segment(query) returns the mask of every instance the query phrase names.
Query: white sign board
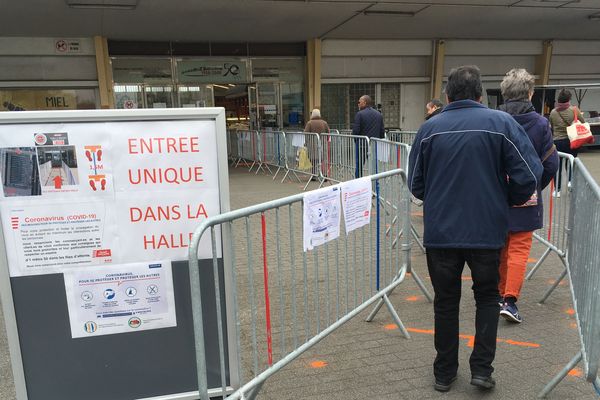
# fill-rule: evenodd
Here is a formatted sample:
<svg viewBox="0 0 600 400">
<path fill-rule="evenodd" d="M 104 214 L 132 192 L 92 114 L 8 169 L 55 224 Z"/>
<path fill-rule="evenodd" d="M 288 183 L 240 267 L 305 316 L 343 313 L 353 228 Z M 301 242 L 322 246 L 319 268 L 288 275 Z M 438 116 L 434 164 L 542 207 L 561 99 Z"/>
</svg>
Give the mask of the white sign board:
<svg viewBox="0 0 600 400">
<path fill-rule="evenodd" d="M 0 193 L 0 208 L 11 277 L 61 272 L 68 267 L 118 264 L 165 259 L 176 261 L 187 259 L 190 239 L 196 227 L 205 219 L 220 212 L 215 121 L 184 121 L 155 121 L 47 124 L 0 125 L 0 171 L 3 189 Z M 61 145 L 41 143 L 41 133 L 48 137 L 55 132 L 61 132 Z M 210 238 L 205 234 L 199 255 L 202 259 L 211 257 Z"/>
<path fill-rule="evenodd" d="M 170 261 L 164 260 L 150 263 L 136 263 L 107 267 L 89 267 L 72 269 L 64 273 L 64 278 L 72 337 L 76 338 L 139 331 L 176 326 L 176 322 L 171 265 Z"/>
</svg>

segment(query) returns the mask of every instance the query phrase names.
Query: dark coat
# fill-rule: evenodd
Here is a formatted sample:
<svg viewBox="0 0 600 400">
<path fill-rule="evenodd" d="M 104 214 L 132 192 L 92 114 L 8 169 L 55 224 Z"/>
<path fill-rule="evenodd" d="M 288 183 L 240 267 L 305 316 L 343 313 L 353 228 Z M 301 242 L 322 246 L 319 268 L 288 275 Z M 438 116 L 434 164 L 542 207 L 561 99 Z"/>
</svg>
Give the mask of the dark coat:
<svg viewBox="0 0 600 400">
<path fill-rule="evenodd" d="M 367 136 L 373 138 L 384 138 L 385 136 L 383 116 L 380 112 L 371 107 L 367 107 L 357 112 L 352 129 L 352 134 L 355 135 Z"/>
<path fill-rule="evenodd" d="M 543 172 L 542 177 L 537 189 L 538 204 L 534 206 L 522 207 L 512 207 L 509 211 L 509 231 L 514 232 L 533 231 L 543 226 L 543 208 L 541 192 L 550 182 L 558 170 L 559 160 L 558 155 L 553 143 L 553 134 L 548 120 L 536 112 L 531 103 L 522 101 L 515 101 L 509 102 L 499 107 L 502 111 L 508 112 L 525 130 L 538 156 L 542 160 Z"/>
<path fill-rule="evenodd" d="M 449 248 L 497 249 L 503 248 L 508 231 L 508 221 L 509 205 L 524 204 L 536 189 L 542 174 L 540 159 L 522 127 L 509 114 L 495 110 L 491 110 L 477 102 L 469 100 L 453 101 L 437 116 L 425 122 L 418 131 L 410 153 L 408 185 L 414 196 L 424 201 L 424 243 L 426 247 Z"/>
<path fill-rule="evenodd" d="M 425 116 L 425 120 L 428 120 L 433 117 L 441 113 L 442 112 L 442 108 L 440 107 L 433 111 L 432 113 Z"/>
</svg>

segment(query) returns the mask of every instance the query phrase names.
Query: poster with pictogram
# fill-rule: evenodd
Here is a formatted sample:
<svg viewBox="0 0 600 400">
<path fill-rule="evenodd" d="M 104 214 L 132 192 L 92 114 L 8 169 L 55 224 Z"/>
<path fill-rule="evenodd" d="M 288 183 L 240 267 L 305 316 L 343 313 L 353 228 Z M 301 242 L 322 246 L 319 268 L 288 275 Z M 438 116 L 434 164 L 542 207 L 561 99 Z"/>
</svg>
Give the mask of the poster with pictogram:
<svg viewBox="0 0 600 400">
<path fill-rule="evenodd" d="M 187 259 L 190 239 L 196 227 L 207 218 L 220 212 L 215 121 L 190 121 L 182 120 L 52 124 L 0 125 L 0 148 L 2 188 L 0 195 L 0 209 L 11 277 L 51 273 L 77 267 L 108 265 L 165 259 L 175 261 Z M 210 238 L 206 234 L 201 243 L 199 257 L 211 258 Z"/>
</svg>

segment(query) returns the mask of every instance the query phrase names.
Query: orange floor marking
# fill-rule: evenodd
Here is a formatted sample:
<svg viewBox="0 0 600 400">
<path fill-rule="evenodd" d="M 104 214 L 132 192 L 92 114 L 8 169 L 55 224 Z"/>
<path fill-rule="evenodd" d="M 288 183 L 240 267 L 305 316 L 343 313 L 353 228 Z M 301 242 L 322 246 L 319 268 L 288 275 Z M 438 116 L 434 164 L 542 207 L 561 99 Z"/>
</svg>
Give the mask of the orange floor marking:
<svg viewBox="0 0 600 400">
<path fill-rule="evenodd" d="M 534 263 L 538 261 L 537 259 L 533 258 L 528 258 L 527 261 L 527 263 Z"/>
<path fill-rule="evenodd" d="M 571 328 L 576 329 L 577 328 L 577 324 L 575 323 L 571 323 L 570 326 Z"/>
<path fill-rule="evenodd" d="M 325 367 L 329 364 L 325 361 L 321 360 L 315 360 L 317 361 L 313 361 L 309 364 L 311 368 L 316 368 L 314 369 L 323 368 Z"/>
<path fill-rule="evenodd" d="M 412 302 L 416 301 L 420 298 L 417 296 L 410 296 L 405 299 L 406 300 Z"/>
<path fill-rule="evenodd" d="M 541 344 L 526 342 L 515 341 L 508 339 L 497 339 L 497 342 L 502 343 L 502 342 L 508 344 L 517 346 L 526 347 L 539 348 Z"/>
<path fill-rule="evenodd" d="M 384 326 L 384 329 L 387 330 L 393 330 L 398 329 L 398 328 L 396 324 L 388 324 Z"/>
<path fill-rule="evenodd" d="M 465 335 L 459 334 L 459 338 L 466 339 L 468 340 L 467 345 L 468 347 L 473 348 L 474 346 L 474 342 L 475 338 L 474 335 Z"/>
<path fill-rule="evenodd" d="M 407 328 L 407 331 L 415 333 L 431 334 L 432 335 L 434 334 L 434 330 L 428 330 L 413 328 Z"/>
<path fill-rule="evenodd" d="M 509 339 L 498 338 L 497 341 L 499 343 L 504 343 L 510 345 L 522 347 L 538 348 L 542 346 L 537 343 L 517 341 Z M 467 346 L 471 348 L 474 347 L 474 342 L 475 338 L 474 335 L 459 334 L 459 338 L 463 339 L 467 339 Z M 413 328 L 407 328 L 407 332 L 427 334 L 432 335 L 434 334 L 434 330 L 430 330 Z M 385 326 L 385 329 L 393 329 L 391 328 L 387 328 L 393 326 L 395 330 L 397 325 L 391 324 Z"/>
<path fill-rule="evenodd" d="M 414 216 L 420 216 L 422 217 L 424 215 L 423 212 L 418 212 L 418 211 L 416 212 L 412 212 L 411 215 Z"/>
<path fill-rule="evenodd" d="M 582 370 L 578 368 L 573 368 L 575 369 L 571 369 L 568 373 L 569 377 L 570 376 L 580 377 L 583 376 Z"/>
<path fill-rule="evenodd" d="M 571 308 L 567 310 L 566 309 L 566 313 L 569 315 L 573 315 L 575 314 L 575 310 Z"/>
</svg>

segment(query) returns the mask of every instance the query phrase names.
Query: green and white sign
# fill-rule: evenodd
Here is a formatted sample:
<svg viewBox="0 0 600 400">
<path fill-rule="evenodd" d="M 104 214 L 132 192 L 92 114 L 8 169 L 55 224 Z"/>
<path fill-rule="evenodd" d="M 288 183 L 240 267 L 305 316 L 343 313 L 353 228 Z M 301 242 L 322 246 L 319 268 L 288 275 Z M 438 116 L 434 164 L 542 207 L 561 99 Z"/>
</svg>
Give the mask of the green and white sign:
<svg viewBox="0 0 600 400">
<path fill-rule="evenodd" d="M 204 61 L 192 60 L 180 60 L 177 64 L 179 83 L 232 83 L 247 82 L 247 70 L 246 61 L 240 60 L 216 60 Z"/>
</svg>

